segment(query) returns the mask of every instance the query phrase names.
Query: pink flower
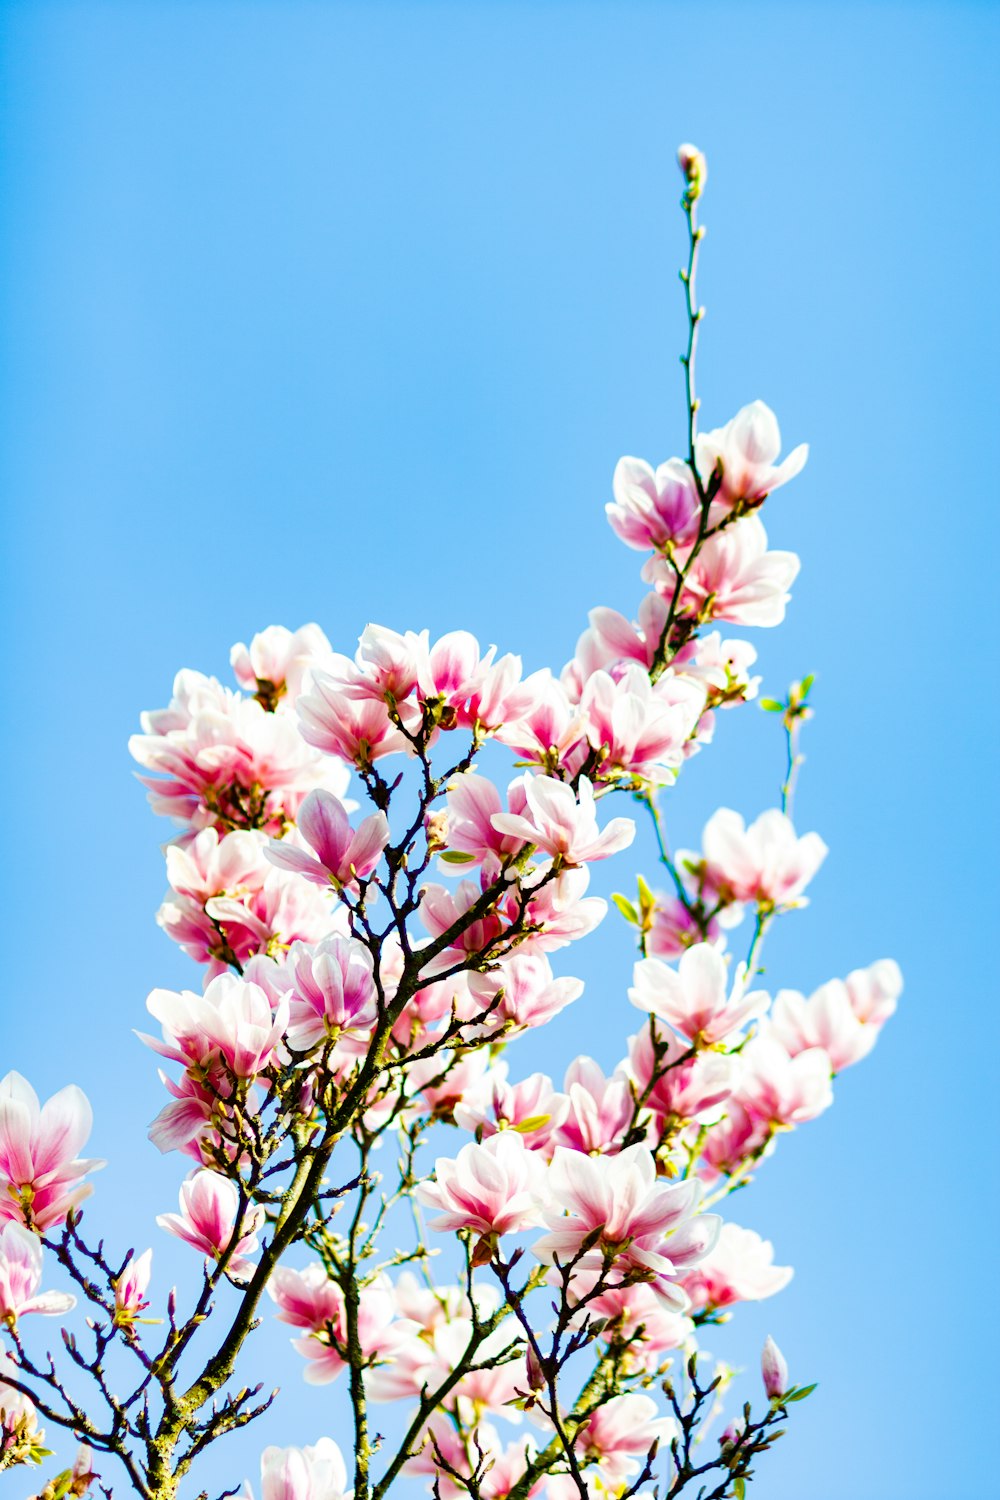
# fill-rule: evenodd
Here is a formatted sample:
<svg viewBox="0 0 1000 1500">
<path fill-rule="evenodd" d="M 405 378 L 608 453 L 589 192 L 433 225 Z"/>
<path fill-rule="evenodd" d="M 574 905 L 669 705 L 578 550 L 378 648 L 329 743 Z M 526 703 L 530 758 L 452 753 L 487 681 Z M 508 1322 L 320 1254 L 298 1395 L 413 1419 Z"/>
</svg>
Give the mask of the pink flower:
<svg viewBox="0 0 1000 1500">
<path fill-rule="evenodd" d="M 244 830 L 221 835 L 215 828 L 206 828 L 197 833 L 185 846 L 169 845 L 166 851 L 167 876 L 172 889 L 181 896 L 188 897 L 201 906 L 212 897 L 226 894 L 236 896 L 261 889 L 269 870 L 264 855 L 264 838 L 258 833 Z"/>
<path fill-rule="evenodd" d="M 425 630 L 418 634 L 411 631 L 401 634 L 386 627 L 369 623 L 361 635 L 355 660 L 372 693 L 398 704 L 410 697 L 416 686 L 428 653 L 428 635 Z"/>
<path fill-rule="evenodd" d="M 134 758 L 155 775 L 140 778 L 149 789 L 153 810 L 190 825 L 188 834 L 208 826 L 220 830 L 258 828 L 278 833 L 287 818 L 293 819 L 303 797 L 315 784 L 328 784 L 333 791 L 345 790 L 348 776 L 344 767 L 323 761 L 298 732 L 292 714 L 267 711 L 258 700 L 227 691 L 216 680 L 188 670 L 177 675 L 172 703 L 167 708 L 142 715 L 143 734 L 133 736 L 128 745 Z"/>
<path fill-rule="evenodd" d="M 442 1211 L 429 1225 L 439 1231 L 469 1229 L 483 1237 L 501 1236 L 538 1224 L 545 1195 L 545 1165 L 536 1154 L 528 1150 L 519 1134 L 506 1130 L 481 1143 L 470 1143 L 462 1148 L 455 1159 L 437 1158 L 434 1182 L 418 1184 L 415 1194 L 424 1205 Z"/>
<path fill-rule="evenodd" d="M 262 1206 L 249 1206 L 240 1215 L 240 1194 L 234 1182 L 209 1169 L 195 1171 L 182 1185 L 179 1194 L 180 1214 L 157 1215 L 158 1226 L 203 1253 L 208 1261 L 218 1261 L 230 1251 L 224 1273 L 235 1282 L 247 1282 L 256 1268 L 248 1257 L 258 1250 L 257 1234 L 266 1217 Z"/>
<path fill-rule="evenodd" d="M 798 838 L 790 819 L 781 811 L 771 810 L 764 813 L 747 829 L 740 814 L 725 808 L 717 811 L 706 825 L 703 835 L 706 882 L 725 899 L 733 901 L 752 901 L 764 907 L 786 907 L 806 905 L 802 893 L 826 856 L 827 846 L 817 833 L 808 833 Z"/>
<path fill-rule="evenodd" d="M 347 1363 L 347 1321 L 346 1306 L 341 1288 L 328 1279 L 322 1265 L 314 1264 L 301 1273 L 279 1267 L 268 1282 L 268 1291 L 281 1310 L 278 1315 L 281 1321 L 310 1330 L 307 1336 L 292 1341 L 294 1349 L 308 1361 L 303 1375 L 309 1384 L 326 1384 L 337 1378 Z M 394 1358 L 414 1336 L 418 1326 L 408 1319 L 399 1318 L 390 1281 L 383 1275 L 361 1290 L 358 1317 L 358 1336 L 362 1353 L 373 1363 Z"/>
<path fill-rule="evenodd" d="M 769 1151 L 770 1129 L 769 1124 L 750 1113 L 735 1097 L 726 1101 L 726 1111 L 722 1120 L 711 1125 L 702 1144 L 699 1172 L 704 1179 L 711 1180 L 719 1174 L 732 1175 L 758 1154 L 766 1155 Z"/>
<path fill-rule="evenodd" d="M 579 637 L 574 658 L 563 670 L 562 681 L 572 700 L 578 702 L 589 679 L 597 670 L 607 670 L 633 662 L 647 669 L 651 668 L 667 620 L 668 604 L 657 592 L 650 592 L 641 602 L 638 612 L 638 623 L 631 623 L 619 612 L 606 607 L 599 607 L 588 612 L 589 628 Z"/>
<path fill-rule="evenodd" d="M 481 656 L 479 644 L 473 635 L 465 631 L 453 631 L 442 636 L 429 651 L 421 667 L 419 687 L 420 698 L 430 701 L 440 700 L 456 708 L 464 704 L 480 680 L 484 671 L 492 662 L 495 648 L 490 648 L 485 657 Z"/>
<path fill-rule="evenodd" d="M 174 1150 L 186 1150 L 201 1162 L 200 1142 L 209 1134 L 215 1110 L 219 1102 L 217 1093 L 205 1083 L 185 1072 L 176 1083 L 163 1070 L 159 1070 L 160 1081 L 172 1096 L 171 1101 L 163 1107 L 150 1126 L 149 1139 L 163 1153 Z"/>
<path fill-rule="evenodd" d="M 474 1023 L 480 1015 L 485 1017 L 485 1024 L 489 1030 L 503 1029 L 509 1033 L 544 1024 L 582 994 L 584 986 L 581 980 L 570 977 L 554 978 L 549 960 L 543 954 L 517 953 L 492 967 L 487 973 L 469 973 L 469 990 L 478 1004 L 470 1019 Z"/>
<path fill-rule="evenodd" d="M 0 1221 L 13 1220 L 41 1232 L 64 1220 L 93 1191 L 91 1185 L 79 1183 L 83 1176 L 105 1164 L 95 1159 L 77 1159 L 76 1154 L 88 1139 L 92 1125 L 92 1113 L 87 1097 L 73 1084 L 56 1093 L 42 1107 L 34 1090 L 20 1074 L 11 1071 L 0 1083 Z"/>
<path fill-rule="evenodd" d="M 689 947 L 703 942 L 702 929 L 691 914 L 689 907 L 677 897 L 656 893 L 656 903 L 652 916 L 652 925 L 647 936 L 647 948 L 649 953 L 661 959 L 671 959 L 681 956 Z M 713 943 L 719 939 L 720 929 L 718 920 L 713 917 L 706 923 L 705 936 Z"/>
<path fill-rule="evenodd" d="M 566 1105 L 556 1135 L 557 1143 L 572 1150 L 589 1154 L 611 1154 L 620 1149 L 622 1140 L 632 1121 L 635 1110 L 634 1099 L 627 1077 L 620 1071 L 608 1080 L 594 1059 L 582 1055 L 570 1065 L 565 1077 Z"/>
<path fill-rule="evenodd" d="M 822 1047 L 827 1054 L 833 1071 L 837 1073 L 860 1060 L 870 1052 L 878 1037 L 879 1028 L 858 1018 L 852 1006 L 846 983 L 835 979 L 818 988 L 808 1000 L 797 991 L 781 990 L 776 997 L 767 1033 L 777 1039 L 792 1058 L 812 1047 Z"/>
<path fill-rule="evenodd" d="M 148 1248 L 141 1256 L 130 1258 L 120 1276 L 114 1281 L 115 1312 L 114 1320 L 117 1326 L 124 1326 L 133 1323 L 148 1306 L 145 1294 L 150 1282 L 153 1250 Z"/>
<path fill-rule="evenodd" d="M 332 1439 L 323 1437 L 314 1446 L 282 1449 L 275 1446 L 266 1447 L 261 1457 L 261 1472 L 262 1500 L 349 1500 L 346 1467 L 340 1450 Z M 248 1489 L 245 1500 L 252 1500 Z"/>
<path fill-rule="evenodd" d="M 748 1022 L 761 1016 L 768 1007 L 769 998 L 763 991 L 742 994 L 744 975 L 738 971 L 730 1000 L 727 965 L 719 950 L 709 943 L 698 943 L 683 953 L 676 971 L 653 957 L 636 962 L 634 970 L 634 987 L 629 990 L 629 998 L 635 1006 L 665 1022 L 696 1047 L 707 1048 L 729 1040 Z"/>
<path fill-rule="evenodd" d="M 654 687 L 645 668 L 631 663 L 614 677 L 602 669 L 594 673 L 583 688 L 580 709 L 588 740 L 595 749 L 604 752 L 599 766 L 603 775 L 615 770 L 663 781 L 672 777 L 657 774 L 657 768 L 674 769 L 681 763 L 687 743 L 705 707 L 705 690 L 692 680 L 666 676 Z"/>
<path fill-rule="evenodd" d="M 19 1317 L 33 1313 L 56 1316 L 76 1306 L 76 1298 L 69 1294 L 54 1292 L 38 1293 L 42 1275 L 42 1246 L 39 1238 L 15 1220 L 0 1225 L 0 1321 L 13 1327 Z"/>
<path fill-rule="evenodd" d="M 562 870 L 555 880 L 550 881 L 529 899 L 525 915 L 529 936 L 521 944 L 522 951 L 531 950 L 554 951 L 588 934 L 602 921 L 607 911 L 607 904 L 602 898 L 584 896 L 590 882 L 590 870 L 585 866 Z M 518 915 L 518 898 L 512 893 L 505 908 L 512 922 Z"/>
<path fill-rule="evenodd" d="M 497 731 L 497 738 L 525 758 L 549 771 L 561 767 L 572 774 L 582 763 L 586 749 L 579 717 L 565 690 L 548 669 L 543 669 L 527 678 L 523 686 L 531 693 L 530 699 L 517 717 L 512 718 Z"/>
<path fill-rule="evenodd" d="M 672 671 L 705 685 L 709 707 L 729 708 L 756 698 L 761 678 L 750 675 L 750 667 L 756 662 L 757 654 L 749 642 L 737 639 L 723 639 L 720 632 L 715 631 L 695 638 L 677 652 L 672 662 Z"/>
<path fill-rule="evenodd" d="M 763 1349 L 761 1367 L 763 1381 L 766 1394 L 773 1400 L 781 1397 L 788 1388 L 788 1371 L 787 1364 L 780 1350 L 771 1336 L 768 1336 Z"/>
<path fill-rule="evenodd" d="M 502 814 L 504 809 L 497 787 L 485 777 L 466 773 L 451 783 L 448 789 L 447 840 L 449 852 L 468 854 L 472 860 L 479 862 L 491 856 L 503 860 L 518 853 L 524 846 L 523 840 L 498 832 L 493 825 L 493 815 Z M 522 814 L 527 806 L 523 778 L 519 778 L 511 783 L 507 793 L 507 810 L 515 814 Z"/>
<path fill-rule="evenodd" d="M 421 921 L 432 938 L 441 937 L 465 919 L 495 879 L 495 871 L 484 870 L 478 881 L 462 880 L 452 892 L 440 885 L 429 884 L 423 888 L 419 911 Z M 466 920 L 463 929 L 454 935 L 449 946 L 451 950 L 471 954 L 479 954 L 495 943 L 507 926 L 494 904 L 475 920 Z"/>
<path fill-rule="evenodd" d="M 699 434 L 696 443 L 696 461 L 703 484 L 708 484 L 716 468 L 721 469 L 722 481 L 717 498 L 727 512 L 737 505 L 757 506 L 772 492 L 800 473 L 808 458 L 808 445 L 800 444 L 779 466 L 774 466 L 781 447 L 780 431 L 773 411 L 763 401 L 757 400 L 742 408 L 724 427 Z"/>
<path fill-rule="evenodd" d="M 845 983 L 852 1008 L 860 1021 L 873 1027 L 881 1027 L 895 1012 L 899 995 L 903 987 L 903 979 L 898 965 L 892 959 L 882 959 L 865 969 L 852 971 L 847 977 Z"/>
<path fill-rule="evenodd" d="M 459 723 L 492 733 L 528 709 L 534 700 L 534 686 L 521 681 L 522 665 L 521 658 L 507 653 L 497 661 L 486 664 L 470 689 L 466 706 L 459 711 Z"/>
<path fill-rule="evenodd" d="M 793 1274 L 792 1268 L 773 1266 L 773 1246 L 753 1231 L 729 1222 L 723 1224 L 717 1243 L 700 1265 L 681 1278 L 681 1283 L 696 1310 L 724 1308 L 741 1301 L 759 1300 L 774 1295 L 787 1285 Z"/>
<path fill-rule="evenodd" d="M 688 1121 L 701 1119 L 712 1114 L 722 1102 L 728 1099 L 736 1086 L 736 1061 L 715 1051 L 700 1052 L 686 1061 L 681 1060 L 692 1050 L 687 1043 L 660 1031 L 651 1023 L 643 1028 L 629 1043 L 629 1070 L 657 1121 L 661 1133 Z"/>
<path fill-rule="evenodd" d="M 685 544 L 693 541 L 698 531 L 701 506 L 692 474 L 687 464 L 676 458 L 667 461 L 654 470 L 643 460 L 624 456 L 616 466 L 613 481 L 614 502 L 607 505 L 606 512 L 613 530 L 629 546 L 639 551 L 664 549 L 669 543 Z"/>
<path fill-rule="evenodd" d="M 782 622 L 790 595 L 789 591 L 800 567 L 800 559 L 792 552 L 768 551 L 766 531 L 758 516 L 745 517 L 707 540 L 691 563 L 686 576 L 682 594 L 682 612 L 703 622 L 718 620 L 747 626 L 774 627 Z M 643 577 L 667 597 L 672 595 L 676 580 L 674 569 L 661 558 L 652 558 L 643 569 Z"/>
<path fill-rule="evenodd" d="M 815 1118 L 832 1103 L 830 1058 L 821 1047 L 811 1047 L 792 1058 L 776 1038 L 768 1035 L 756 1035 L 741 1052 L 742 1073 L 738 1093 L 739 1100 L 751 1114 L 775 1127 L 793 1126 Z"/>
<path fill-rule="evenodd" d="M 278 1307 L 277 1320 L 292 1326 L 307 1329 L 313 1332 L 321 1332 L 331 1323 L 338 1332 L 338 1338 L 344 1334 L 344 1298 L 340 1287 L 330 1279 L 323 1265 L 316 1261 L 301 1271 L 279 1265 L 273 1272 L 267 1284 L 267 1292 Z"/>
<path fill-rule="evenodd" d="M 390 838 L 389 827 L 384 813 L 377 812 L 363 820 L 356 831 L 351 826 L 346 809 L 338 798 L 322 789 L 316 789 L 305 798 L 298 813 L 297 828 L 304 841 L 314 852 L 315 858 L 285 840 L 272 840 L 265 854 L 272 864 L 299 874 L 314 883 L 356 890 L 359 882 L 372 874 Z"/>
<path fill-rule="evenodd" d="M 635 824 L 628 818 L 613 818 L 602 833 L 598 828 L 595 811 L 593 785 L 585 778 L 580 779 L 578 796 L 566 784 L 551 777 L 538 775 L 526 778 L 525 787 L 527 806 L 525 815 L 499 814 L 492 817 L 493 828 L 524 839 L 567 865 L 577 865 L 608 857 L 631 844 L 635 831 Z"/>
<path fill-rule="evenodd" d="M 515 1084 L 507 1083 L 500 1070 L 505 1068 L 506 1064 L 497 1064 L 487 1080 L 488 1090 L 478 1095 L 471 1095 L 454 1109 L 455 1123 L 484 1140 L 505 1129 L 514 1129 L 529 1148 L 550 1156 L 554 1133 L 565 1111 L 566 1097 L 554 1091 L 551 1079 L 544 1074 L 536 1073 Z"/>
<path fill-rule="evenodd" d="M 316 942 L 339 924 L 346 924 L 346 913 L 341 906 L 332 911 L 323 894 L 312 884 L 287 871 L 271 868 L 262 886 L 240 897 L 215 896 L 206 903 L 205 912 L 223 936 L 225 944 L 231 952 L 224 954 L 229 962 L 233 956 L 245 966 L 248 960 L 258 954 L 266 954 L 297 941 Z"/>
<path fill-rule="evenodd" d="M 649 1282 L 666 1303 L 683 1311 L 687 1300 L 675 1284 L 680 1271 L 697 1262 L 714 1244 L 722 1221 L 715 1215 L 695 1213 L 702 1189 L 694 1179 L 663 1185 L 658 1183 L 653 1155 L 644 1145 L 632 1145 L 614 1156 L 598 1159 L 559 1146 L 555 1152 L 549 1174 L 549 1188 L 555 1204 L 569 1216 L 551 1210 L 545 1217 L 551 1232 L 531 1248 L 541 1262 L 565 1266 L 581 1253 L 581 1247 L 594 1231 L 600 1231 L 597 1242 L 579 1263 L 584 1272 L 610 1256 L 619 1275 Z"/>
<path fill-rule="evenodd" d="M 356 939 L 334 936 L 313 947 L 295 946 L 287 959 L 289 976 L 294 982 L 290 1000 L 287 1034 L 289 1045 L 297 1051 L 308 1051 L 326 1037 L 337 1037 L 344 1033 L 367 1037 L 378 1013 L 372 956 L 363 943 Z"/>
<path fill-rule="evenodd" d="M 626 1355 L 627 1364 L 654 1372 L 659 1364 L 661 1351 L 682 1347 L 693 1331 L 693 1324 L 689 1318 L 666 1306 L 649 1284 L 638 1282 L 609 1289 L 586 1301 L 586 1311 L 590 1316 L 605 1318 L 609 1323 L 602 1337 L 633 1341 Z M 586 1296 L 596 1283 L 596 1276 L 586 1277 L 574 1277 L 570 1291 L 571 1295 Z"/>
<path fill-rule="evenodd" d="M 313 666 L 328 659 L 332 651 L 329 641 L 317 624 L 307 624 L 293 632 L 282 626 L 274 625 L 255 635 L 248 646 L 241 642 L 231 647 L 230 660 L 235 678 L 242 688 L 258 697 L 265 707 L 274 708 L 279 701 L 293 702 L 301 689 L 306 675 Z"/>
<path fill-rule="evenodd" d="M 285 996 L 273 1013 L 266 992 L 259 986 L 227 973 L 212 979 L 202 996 L 190 991 L 153 990 L 147 1000 L 147 1009 L 163 1026 L 164 1042 L 140 1034 L 141 1039 L 157 1053 L 196 1069 L 204 1069 L 221 1060 L 237 1079 L 253 1079 L 269 1066 L 288 1026 L 289 1004 Z"/>
<path fill-rule="evenodd" d="M 342 683 L 327 672 L 313 672 L 311 692 L 300 697 L 296 706 L 299 717 L 301 735 L 307 743 L 366 770 L 378 759 L 390 754 L 410 750 L 406 738 L 392 722 L 386 703 L 377 698 L 358 699 L 348 693 Z"/>
<path fill-rule="evenodd" d="M 622 1489 L 624 1481 L 641 1470 L 640 1457 L 645 1458 L 655 1443 L 667 1447 L 677 1431 L 673 1418 L 659 1416 L 656 1402 L 648 1395 L 632 1392 L 605 1400 L 579 1428 L 574 1439 L 574 1446 L 584 1461 L 598 1466 L 604 1483 L 601 1488 Z"/>
</svg>

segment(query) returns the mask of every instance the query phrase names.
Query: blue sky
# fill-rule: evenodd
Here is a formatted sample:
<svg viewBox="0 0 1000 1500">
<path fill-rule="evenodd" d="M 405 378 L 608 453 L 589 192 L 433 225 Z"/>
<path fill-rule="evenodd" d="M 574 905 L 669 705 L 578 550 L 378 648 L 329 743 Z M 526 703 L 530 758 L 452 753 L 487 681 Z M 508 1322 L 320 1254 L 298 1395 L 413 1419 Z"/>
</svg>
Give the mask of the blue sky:
<svg viewBox="0 0 1000 1500">
<path fill-rule="evenodd" d="M 995 987 L 983 938 L 996 909 L 992 630 L 996 304 L 997 7 L 985 4 L 228 4 L 32 4 L 2 4 L 0 463 L 3 471 L 7 732 L 0 743 L 8 808 L 3 903 L 9 937 L 0 1062 L 28 1074 L 43 1094 L 76 1079 L 95 1102 L 95 1150 L 109 1158 L 91 1214 L 117 1243 L 148 1241 L 154 1214 L 173 1207 L 179 1170 L 143 1140 L 158 1100 L 152 1059 L 131 1037 L 150 987 L 191 983 L 191 970 L 152 923 L 164 886 L 158 827 L 132 777 L 125 744 L 141 709 L 164 703 L 179 665 L 224 673 L 230 644 L 269 623 L 315 620 L 346 650 L 369 618 L 400 628 L 469 628 L 535 666 L 562 664 L 595 603 L 630 611 L 640 598 L 635 556 L 613 541 L 602 512 L 621 452 L 659 461 L 682 449 L 677 142 L 691 138 L 709 154 L 701 389 L 708 426 L 759 395 L 778 411 L 787 445 L 811 442 L 807 473 L 768 504 L 771 540 L 804 560 L 786 626 L 753 634 L 769 690 L 813 669 L 818 686 L 796 816 L 832 845 L 809 909 L 780 926 L 768 953 L 768 983 L 804 988 L 892 954 L 908 979 L 902 1007 L 870 1060 L 840 1081 L 836 1109 L 786 1142 L 738 1209 L 797 1271 L 780 1300 L 741 1312 L 712 1349 L 748 1365 L 773 1331 L 799 1378 L 822 1383 L 764 1469 L 755 1493 L 770 1500 L 981 1500 L 988 1483 L 995 1261 Z M 726 716 L 713 749 L 687 770 L 669 817 L 677 841 L 690 845 L 720 802 L 752 815 L 775 801 L 782 747 L 766 714 Z M 633 1016 L 624 999 L 629 945 L 610 923 L 577 963 L 588 994 L 522 1051 L 522 1065 L 562 1073 L 581 1031 L 601 1063 L 614 1064 Z M 204 1481 L 253 1473 L 261 1444 L 346 1436 L 339 1396 L 305 1391 L 283 1336 L 268 1335 L 267 1358 L 296 1398 Z M 191 1262 L 158 1246 L 158 1280 L 187 1275 Z"/>
</svg>

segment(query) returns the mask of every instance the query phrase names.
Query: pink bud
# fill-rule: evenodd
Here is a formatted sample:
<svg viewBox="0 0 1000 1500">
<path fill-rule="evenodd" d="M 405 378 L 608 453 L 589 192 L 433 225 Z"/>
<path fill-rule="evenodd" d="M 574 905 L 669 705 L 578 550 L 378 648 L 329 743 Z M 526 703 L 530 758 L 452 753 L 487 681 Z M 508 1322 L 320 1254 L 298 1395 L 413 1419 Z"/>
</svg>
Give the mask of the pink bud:
<svg viewBox="0 0 1000 1500">
<path fill-rule="evenodd" d="M 787 1364 L 780 1350 L 771 1336 L 768 1336 L 762 1352 L 761 1371 L 766 1394 L 772 1399 L 780 1398 L 788 1388 L 788 1371 Z"/>
<path fill-rule="evenodd" d="M 690 195 L 692 199 L 699 197 L 707 179 L 707 163 L 704 154 L 692 144 L 684 143 L 678 149 L 677 156 L 679 165 L 688 185 Z"/>
</svg>

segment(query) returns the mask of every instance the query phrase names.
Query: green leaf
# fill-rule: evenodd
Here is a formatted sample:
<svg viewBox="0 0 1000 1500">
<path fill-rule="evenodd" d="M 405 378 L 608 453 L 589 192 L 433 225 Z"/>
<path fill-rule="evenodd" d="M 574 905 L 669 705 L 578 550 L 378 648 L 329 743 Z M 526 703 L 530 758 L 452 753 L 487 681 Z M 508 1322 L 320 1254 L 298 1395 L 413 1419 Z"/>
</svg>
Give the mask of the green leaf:
<svg viewBox="0 0 1000 1500">
<path fill-rule="evenodd" d="M 802 680 L 801 687 L 801 691 L 803 698 L 807 695 L 815 680 L 815 674 L 809 674 Z"/>
<path fill-rule="evenodd" d="M 809 1396 L 817 1387 L 818 1383 L 814 1383 L 802 1388 L 796 1388 L 791 1392 L 787 1393 L 783 1399 L 786 1402 L 799 1401 Z"/>
<path fill-rule="evenodd" d="M 746 1492 L 745 1481 L 743 1477 L 738 1477 L 734 1480 L 733 1489 L 733 1495 L 736 1500 L 744 1500 Z"/>
<path fill-rule="evenodd" d="M 514 1127 L 516 1132 L 524 1134 L 530 1133 L 540 1128 L 547 1123 L 551 1118 L 551 1114 L 538 1114 L 540 1115 L 531 1116 L 517 1123 Z"/>
<path fill-rule="evenodd" d="M 474 861 L 475 856 L 467 852 L 448 850 L 441 853 L 440 857 L 443 862 L 460 865 L 470 863 Z"/>
<path fill-rule="evenodd" d="M 777 700 L 770 698 L 761 698 L 759 702 L 761 709 L 765 711 L 783 713 L 785 710 L 785 705 Z"/>
<path fill-rule="evenodd" d="M 623 895 L 619 893 L 612 893 L 612 900 L 617 908 L 623 916 L 625 920 L 634 925 L 639 925 L 639 916 L 633 904 Z"/>
</svg>

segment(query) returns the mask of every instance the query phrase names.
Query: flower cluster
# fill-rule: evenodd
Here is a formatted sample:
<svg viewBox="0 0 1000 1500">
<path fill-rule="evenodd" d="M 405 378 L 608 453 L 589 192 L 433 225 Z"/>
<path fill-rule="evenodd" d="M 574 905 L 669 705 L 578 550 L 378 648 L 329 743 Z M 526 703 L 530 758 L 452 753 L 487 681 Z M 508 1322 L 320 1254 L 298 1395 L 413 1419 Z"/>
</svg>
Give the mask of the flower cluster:
<svg viewBox="0 0 1000 1500">
<path fill-rule="evenodd" d="M 762 1357 L 765 1414 L 729 1423 L 712 1462 L 692 1463 L 725 1382 L 701 1377 L 699 1330 L 725 1322 L 740 1303 L 776 1296 L 792 1275 L 765 1238 L 727 1218 L 728 1197 L 762 1169 L 783 1136 L 827 1110 L 845 1069 L 868 1055 L 902 991 L 898 968 L 884 959 L 806 994 L 762 985 L 761 951 L 776 925 L 803 906 L 827 851 L 819 833 L 798 831 L 792 817 L 798 729 L 808 714 L 808 678 L 780 704 L 789 764 L 779 803 L 751 821 L 727 806 L 708 819 L 698 849 L 671 853 L 662 811 L 688 760 L 711 743 L 721 716 L 757 698 L 756 647 L 716 627 L 774 627 L 784 619 L 799 559 L 769 545 L 761 507 L 804 468 L 804 444 L 783 459 L 776 417 L 756 400 L 719 428 L 698 433 L 692 367 L 700 314 L 693 296 L 705 159 L 690 145 L 680 151 L 689 239 L 686 452 L 656 465 L 628 456 L 616 466 L 607 513 L 614 534 L 643 557 L 635 612 L 592 608 L 569 663 L 526 673 L 521 659 L 458 630 L 442 635 L 368 624 L 351 654 L 335 649 L 317 626 L 271 627 L 231 651 L 235 689 L 193 670 L 179 673 L 169 706 L 147 714 L 131 744 L 155 811 L 174 820 L 159 926 L 201 970 L 191 989 L 153 989 L 146 1001 L 165 1099 L 149 1130 L 156 1147 L 183 1157 L 177 1209 L 156 1224 L 188 1251 L 197 1292 L 187 1313 L 173 1291 L 157 1315 L 151 1249 L 116 1260 L 82 1237 L 81 1212 L 97 1162 L 80 1157 L 92 1125 L 87 1098 L 71 1085 L 44 1104 L 16 1072 L 0 1082 L 0 1319 L 11 1353 L 0 1368 L 0 1468 L 44 1458 L 37 1411 L 121 1463 L 138 1494 L 174 1495 L 205 1447 L 258 1417 L 271 1401 L 233 1375 L 269 1296 L 312 1385 L 346 1378 L 354 1425 L 353 1475 L 330 1437 L 310 1447 L 266 1448 L 260 1466 L 260 1500 L 380 1500 L 399 1475 L 424 1475 L 433 1495 L 484 1500 L 629 1500 L 660 1478 L 672 1498 L 713 1470 L 713 1495 L 738 1495 L 792 1403 L 803 1398 L 772 1339 Z M 590 892 L 591 869 L 635 846 L 663 872 L 613 900 L 636 940 L 631 970 L 599 1005 L 623 1024 L 618 1058 L 573 1057 L 561 1078 L 513 1072 L 507 1045 L 578 1004 L 584 987 L 563 962 L 605 919 L 609 904 Z M 107 1412 L 93 1416 L 63 1384 L 53 1361 L 30 1350 L 31 1314 L 65 1317 L 86 1302 L 86 1335 L 63 1330 L 68 1359 L 91 1377 Z M 43 1494 L 85 1495 L 95 1479 L 88 1445 Z M 396 1451 L 375 1437 L 369 1405 L 400 1402 L 408 1409 Z M 124 1398 L 107 1383 L 110 1352 L 136 1379 Z M 43 1264 L 69 1279 L 74 1292 L 42 1288 Z M 413 1240 L 399 1244 L 396 1208 L 412 1209 Z M 208 1347 L 194 1378 L 188 1359 Z"/>
</svg>

